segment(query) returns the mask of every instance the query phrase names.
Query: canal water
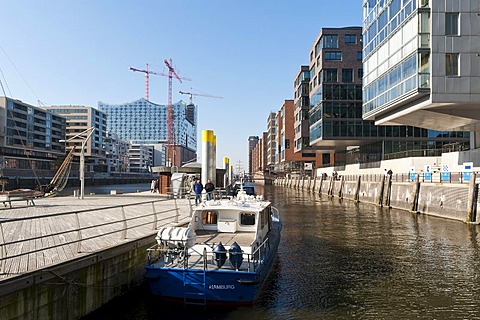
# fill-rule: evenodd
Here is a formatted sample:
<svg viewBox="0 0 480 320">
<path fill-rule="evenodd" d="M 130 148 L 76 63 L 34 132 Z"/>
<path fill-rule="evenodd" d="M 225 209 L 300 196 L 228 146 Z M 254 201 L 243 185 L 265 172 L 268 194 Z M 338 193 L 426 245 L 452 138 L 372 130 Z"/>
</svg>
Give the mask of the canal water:
<svg viewBox="0 0 480 320">
<path fill-rule="evenodd" d="M 262 186 L 264 194 L 280 210 L 284 225 L 281 242 L 276 262 L 254 306 L 224 309 L 200 309 L 160 303 L 151 299 L 144 286 L 116 300 L 91 315 L 86 319 L 137 319 L 141 320 L 162 319 L 378 319 L 480 319 L 480 257 L 478 227 L 460 222 L 401 211 L 382 209 L 372 205 L 360 204 L 282 187 Z"/>
</svg>

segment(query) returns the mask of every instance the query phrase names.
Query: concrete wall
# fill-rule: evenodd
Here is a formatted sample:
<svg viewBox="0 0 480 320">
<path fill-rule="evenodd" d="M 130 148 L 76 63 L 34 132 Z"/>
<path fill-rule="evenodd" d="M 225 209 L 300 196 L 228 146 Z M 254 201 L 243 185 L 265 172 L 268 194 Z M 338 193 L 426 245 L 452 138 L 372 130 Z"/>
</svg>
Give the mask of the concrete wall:
<svg viewBox="0 0 480 320">
<path fill-rule="evenodd" d="M 356 181 L 344 181 L 343 177 L 334 181 L 331 176 L 324 179 L 318 176 L 315 180 L 315 188 L 308 189 L 308 179 L 301 179 L 297 177 L 283 178 L 275 180 L 274 185 L 296 188 L 302 190 L 314 192 L 324 195 L 362 202 L 409 211 L 463 221 L 468 221 L 469 204 L 473 202 L 473 217 L 467 222 L 480 223 L 480 214 L 477 214 L 480 203 L 478 195 L 478 183 L 473 187 L 467 184 L 458 184 L 423 182 L 391 182 L 388 177 L 383 176 L 379 181 L 366 181 L 360 180 L 360 184 Z"/>
<path fill-rule="evenodd" d="M 154 233 L 144 238 L 126 243 L 116 247 L 92 254 L 54 266 L 3 280 L 0 287 L 0 318 L 12 320 L 61 319 L 77 319 L 86 315 L 118 296 L 125 293 L 143 281 L 144 267 L 147 261 L 146 249 L 154 243 Z"/>
</svg>

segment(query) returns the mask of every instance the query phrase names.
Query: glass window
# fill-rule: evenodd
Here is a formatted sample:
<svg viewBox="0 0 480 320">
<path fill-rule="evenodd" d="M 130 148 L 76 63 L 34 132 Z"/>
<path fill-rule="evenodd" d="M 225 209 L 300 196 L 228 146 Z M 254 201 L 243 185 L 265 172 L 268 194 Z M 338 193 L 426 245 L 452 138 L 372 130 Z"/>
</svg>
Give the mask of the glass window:
<svg viewBox="0 0 480 320">
<path fill-rule="evenodd" d="M 337 82 L 337 69 L 333 68 L 331 69 L 324 69 L 323 72 L 323 82 Z"/>
<path fill-rule="evenodd" d="M 256 214 L 252 213 L 241 212 L 240 215 L 240 224 L 243 225 L 255 225 L 255 215 Z"/>
<path fill-rule="evenodd" d="M 457 13 L 445 13 L 445 33 L 447 36 L 458 35 L 459 35 L 458 30 L 459 32 L 459 14 Z"/>
<path fill-rule="evenodd" d="M 345 37 L 345 44 L 356 44 L 356 35 L 354 34 L 346 34 Z"/>
<path fill-rule="evenodd" d="M 358 61 L 362 61 L 362 60 L 363 54 L 362 56 L 362 51 L 357 51 L 357 59 Z"/>
<path fill-rule="evenodd" d="M 353 69 L 342 69 L 342 81 L 345 82 L 353 82 Z"/>
<path fill-rule="evenodd" d="M 328 61 L 341 61 L 342 59 L 342 52 L 338 51 L 332 51 L 328 52 L 325 52 L 325 60 Z"/>
<path fill-rule="evenodd" d="M 358 69 L 357 76 L 360 80 L 361 79 L 363 78 L 363 69 Z"/>
<path fill-rule="evenodd" d="M 217 224 L 217 222 L 218 212 L 214 211 L 203 211 L 202 214 L 202 222 L 204 225 L 213 224 Z"/>
<path fill-rule="evenodd" d="M 458 66 L 459 54 L 455 53 L 447 53 L 445 57 L 446 76 L 459 76 L 458 69 L 459 71 Z"/>
<path fill-rule="evenodd" d="M 322 47 L 325 48 L 338 48 L 338 36 L 336 35 L 322 35 L 320 42 L 322 43 Z"/>
</svg>

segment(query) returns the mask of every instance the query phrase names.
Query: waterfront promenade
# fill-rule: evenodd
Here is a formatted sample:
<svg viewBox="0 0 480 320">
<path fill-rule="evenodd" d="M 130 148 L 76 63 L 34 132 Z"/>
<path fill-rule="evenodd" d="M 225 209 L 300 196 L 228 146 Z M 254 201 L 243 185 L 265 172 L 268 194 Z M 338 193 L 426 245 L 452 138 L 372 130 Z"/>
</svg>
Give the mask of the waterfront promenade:
<svg viewBox="0 0 480 320">
<path fill-rule="evenodd" d="M 165 196 L 148 192 L 137 193 L 112 195 L 94 195 L 79 199 L 73 196 L 35 199 L 34 206 L 24 201 L 18 201 L 12 202 L 12 207 L 7 206 L 0 209 L 0 280 L 2 279 L 56 264 L 120 244 L 127 241 L 151 235 L 153 244 L 157 228 L 166 225 L 189 223 L 190 204 L 188 199 L 169 199 Z"/>
<path fill-rule="evenodd" d="M 78 319 L 97 309 L 113 299 L 127 292 L 142 283 L 147 256 L 147 248 L 155 244 L 155 236 L 159 228 L 166 226 L 180 226 L 189 223 L 191 212 L 191 203 L 189 199 L 174 199 L 155 193 L 145 192 L 114 194 L 108 195 L 87 195 L 83 200 L 72 196 L 34 199 L 34 205 L 26 200 L 14 201 L 11 208 L 8 204 L 0 209 L 0 314 L 2 319 Z"/>
</svg>

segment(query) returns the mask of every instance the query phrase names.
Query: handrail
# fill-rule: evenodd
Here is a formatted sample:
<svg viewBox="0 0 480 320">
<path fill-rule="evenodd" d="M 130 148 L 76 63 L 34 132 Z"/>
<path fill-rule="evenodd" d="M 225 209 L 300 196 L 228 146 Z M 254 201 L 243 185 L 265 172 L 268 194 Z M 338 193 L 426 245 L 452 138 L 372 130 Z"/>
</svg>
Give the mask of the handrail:
<svg viewBox="0 0 480 320">
<path fill-rule="evenodd" d="M 126 239 L 128 230 L 137 229 L 152 224 L 152 231 L 169 223 L 178 223 L 180 212 L 176 200 L 173 203 L 175 207 L 163 210 L 155 209 L 155 204 L 160 204 L 169 201 L 168 199 L 159 199 L 161 200 L 146 201 L 130 204 L 100 207 L 98 208 L 39 215 L 32 217 L 17 217 L 0 219 L 0 273 L 5 273 L 5 264 L 7 260 L 19 258 L 47 250 L 65 246 L 77 245 L 76 251 L 79 253 L 89 251 L 82 251 L 82 244 L 89 240 L 108 237 L 114 234 L 120 234 L 120 240 Z M 46 234 L 36 235 L 22 239 L 18 237 L 9 241 L 5 241 L 5 233 L 4 226 L 10 223 L 16 223 L 20 222 L 56 218 L 74 216 L 74 221 L 69 227 L 67 222 L 65 229 Z M 94 214 L 100 214 L 105 210 L 113 211 L 114 216 L 120 215 L 121 219 L 106 219 L 104 222 L 93 225 L 87 225 L 81 226 L 81 216 L 88 214 L 83 220 L 86 224 Z M 124 210 L 129 207 L 139 207 L 151 204 L 151 212 L 145 211 L 138 215 L 131 217 L 127 217 Z M 21 244 L 22 250 L 27 250 L 17 253 L 9 254 L 8 249 Z M 29 250 L 27 245 L 22 245 L 22 243 L 34 242 L 42 245 L 39 247 L 36 246 Z M 64 236 L 60 243 L 54 243 L 48 239 Z M 152 219 L 145 222 L 140 219 L 152 217 Z M 76 237 L 73 239 L 68 235 L 76 233 Z M 161 214 L 167 215 L 159 219 L 157 216 Z M 22 270 L 21 272 L 33 271 L 31 270 Z M 104 230 L 108 226 L 111 230 Z"/>
</svg>

